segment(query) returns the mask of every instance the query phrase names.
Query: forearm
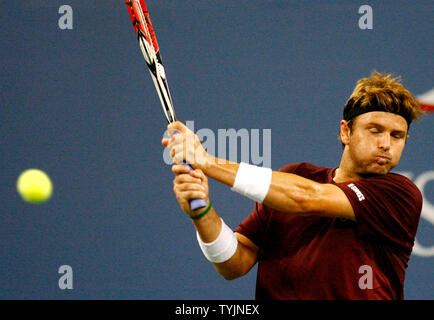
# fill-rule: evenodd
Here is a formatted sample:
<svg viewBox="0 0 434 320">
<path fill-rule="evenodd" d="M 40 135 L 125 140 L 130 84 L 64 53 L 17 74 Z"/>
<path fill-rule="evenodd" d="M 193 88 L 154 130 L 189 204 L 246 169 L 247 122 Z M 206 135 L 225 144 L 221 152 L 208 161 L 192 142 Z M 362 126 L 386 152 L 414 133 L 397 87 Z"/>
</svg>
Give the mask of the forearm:
<svg viewBox="0 0 434 320">
<path fill-rule="evenodd" d="M 218 158 L 212 156 L 207 163 L 206 167 L 201 168 L 204 173 L 209 177 L 226 185 L 232 187 L 234 183 L 235 179 L 239 166 L 239 164 L 231 161 Z"/>
<path fill-rule="evenodd" d="M 237 237 L 236 242 L 237 240 L 236 251 L 226 261 L 220 262 L 212 262 L 218 273 L 228 280 L 237 278 L 245 274 L 253 266 L 256 261 L 252 256 L 254 252 L 251 252 L 252 249 L 246 247 Z M 192 220 L 194 225 L 201 240 L 205 243 L 212 243 L 217 239 L 222 231 L 223 225 L 222 220 L 213 207 L 206 215 L 201 218 L 196 220 Z"/>
<path fill-rule="evenodd" d="M 318 190 L 316 182 L 293 174 L 276 171 L 273 171 L 270 186 L 267 194 L 263 202 L 267 206 L 284 212 L 301 213 L 305 212 L 310 209 L 307 206 L 309 202 L 307 199 L 312 199 Z M 225 184 L 230 187 L 234 186 L 235 179 L 239 168 L 239 164 L 225 160 L 214 158 L 209 166 L 203 169 L 204 173 L 215 180 Z"/>
<path fill-rule="evenodd" d="M 319 184 L 313 181 L 294 174 L 275 171 L 273 171 L 272 178 L 269 190 L 263 202 L 267 206 L 282 212 L 301 214 L 307 214 L 311 213 L 311 206 L 320 196 L 320 191 Z"/>
<path fill-rule="evenodd" d="M 211 207 L 210 211 L 204 216 L 199 219 L 192 221 L 202 241 L 208 243 L 214 241 L 218 236 L 221 230 L 222 225 L 221 220 L 217 213 L 213 207 Z"/>
</svg>

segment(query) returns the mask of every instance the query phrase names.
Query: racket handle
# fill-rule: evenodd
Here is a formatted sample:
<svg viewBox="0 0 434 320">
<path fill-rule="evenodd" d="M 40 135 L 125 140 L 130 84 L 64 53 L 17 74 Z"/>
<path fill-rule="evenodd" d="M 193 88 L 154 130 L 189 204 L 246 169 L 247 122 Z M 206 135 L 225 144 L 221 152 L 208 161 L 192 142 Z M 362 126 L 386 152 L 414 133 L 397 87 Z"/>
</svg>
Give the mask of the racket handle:
<svg viewBox="0 0 434 320">
<path fill-rule="evenodd" d="M 190 199 L 189 202 L 191 210 L 195 211 L 196 210 L 207 206 L 206 201 L 203 199 Z M 190 168 L 190 171 L 194 170 L 194 169 L 191 165 L 184 161 L 182 163 Z M 176 129 L 173 133 L 173 134 L 177 134 L 179 133 Z"/>
<path fill-rule="evenodd" d="M 203 199 L 190 199 L 189 202 L 191 210 L 193 210 L 193 211 L 207 206 L 206 201 Z M 194 170 L 192 166 L 186 162 L 184 161 L 183 160 L 183 164 L 187 165 L 190 169 L 191 170 L 189 171 Z"/>
</svg>

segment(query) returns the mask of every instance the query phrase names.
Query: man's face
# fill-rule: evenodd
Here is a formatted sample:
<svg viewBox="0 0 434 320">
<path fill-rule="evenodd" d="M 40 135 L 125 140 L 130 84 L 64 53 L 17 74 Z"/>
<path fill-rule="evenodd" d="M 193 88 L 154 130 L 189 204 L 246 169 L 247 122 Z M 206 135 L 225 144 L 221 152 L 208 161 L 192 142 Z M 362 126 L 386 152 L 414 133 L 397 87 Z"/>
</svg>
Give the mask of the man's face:
<svg viewBox="0 0 434 320">
<path fill-rule="evenodd" d="M 376 111 L 359 115 L 354 119 L 352 128 L 347 136 L 346 144 L 354 169 L 358 174 L 363 175 L 376 174 L 381 175 L 387 173 L 398 164 L 407 139 L 408 126 L 406 121 L 402 116 L 387 112 Z"/>
</svg>

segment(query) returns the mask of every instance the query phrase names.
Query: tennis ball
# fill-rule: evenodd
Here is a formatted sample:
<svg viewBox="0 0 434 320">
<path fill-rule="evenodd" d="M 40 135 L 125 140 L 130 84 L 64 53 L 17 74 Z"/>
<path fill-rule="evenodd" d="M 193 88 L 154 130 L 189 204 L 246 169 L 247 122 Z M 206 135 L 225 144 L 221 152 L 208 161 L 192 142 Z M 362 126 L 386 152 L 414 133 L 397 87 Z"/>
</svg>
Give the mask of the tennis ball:
<svg viewBox="0 0 434 320">
<path fill-rule="evenodd" d="M 42 203 L 48 200 L 51 196 L 53 188 L 52 183 L 50 179 L 46 173 L 38 169 L 28 169 L 21 173 L 17 181 L 17 191 L 25 201 L 32 203 Z"/>
</svg>

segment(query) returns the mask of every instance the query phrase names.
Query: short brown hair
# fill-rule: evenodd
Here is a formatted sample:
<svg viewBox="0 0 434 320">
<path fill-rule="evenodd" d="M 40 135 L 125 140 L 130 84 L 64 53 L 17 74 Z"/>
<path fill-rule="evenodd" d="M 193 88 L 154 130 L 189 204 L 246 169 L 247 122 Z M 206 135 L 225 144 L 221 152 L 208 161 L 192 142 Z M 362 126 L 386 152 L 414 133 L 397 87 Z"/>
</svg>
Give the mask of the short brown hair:
<svg viewBox="0 0 434 320">
<path fill-rule="evenodd" d="M 384 75 L 374 70 L 369 78 L 363 78 L 359 80 L 344 108 L 343 115 L 343 119 L 349 121 L 361 114 L 373 111 L 383 111 L 401 115 L 407 121 L 408 127 L 414 121 L 418 121 L 419 116 L 425 113 L 421 108 L 419 103 L 412 95 L 401 83 L 401 77 L 394 77 L 388 73 Z"/>
</svg>

